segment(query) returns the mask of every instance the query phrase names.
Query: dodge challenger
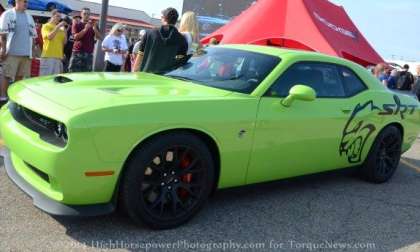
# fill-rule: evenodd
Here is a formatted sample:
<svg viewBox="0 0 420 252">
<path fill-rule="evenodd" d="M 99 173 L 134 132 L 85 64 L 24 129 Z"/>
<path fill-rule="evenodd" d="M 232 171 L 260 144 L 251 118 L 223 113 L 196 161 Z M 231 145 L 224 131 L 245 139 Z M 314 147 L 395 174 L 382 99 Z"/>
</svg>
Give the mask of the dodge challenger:
<svg viewBox="0 0 420 252">
<path fill-rule="evenodd" d="M 142 73 L 78 73 L 29 79 L 15 83 L 9 90 L 10 101 L 0 110 L 0 132 L 6 146 L 2 151 L 7 173 L 12 181 L 32 198 L 35 206 L 52 215 L 77 216 L 91 216 L 111 213 L 119 206 L 135 221 L 156 229 L 172 228 L 187 222 L 203 207 L 214 190 L 288 178 L 338 169 L 355 167 L 365 180 L 375 183 L 387 182 L 396 171 L 402 154 L 411 147 L 420 130 L 419 102 L 415 98 L 390 91 L 361 66 L 345 60 L 316 53 L 248 45 L 230 45 L 206 48 L 203 52 L 178 68 L 160 74 Z"/>
</svg>

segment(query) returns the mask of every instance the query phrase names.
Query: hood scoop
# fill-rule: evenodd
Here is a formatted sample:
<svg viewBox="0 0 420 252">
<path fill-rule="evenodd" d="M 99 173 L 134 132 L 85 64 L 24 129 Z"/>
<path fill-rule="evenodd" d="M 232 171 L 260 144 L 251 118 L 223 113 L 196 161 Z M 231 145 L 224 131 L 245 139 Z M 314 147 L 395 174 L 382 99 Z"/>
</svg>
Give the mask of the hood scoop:
<svg viewBox="0 0 420 252">
<path fill-rule="evenodd" d="M 110 87 L 108 88 L 97 88 L 100 90 L 106 92 L 115 94 L 119 94 L 121 90 L 127 89 L 125 88 L 114 87 Z"/>
<path fill-rule="evenodd" d="M 55 82 L 58 83 L 63 84 L 71 82 L 73 82 L 73 80 L 67 77 L 63 76 L 59 76 L 61 75 L 57 76 L 54 79 Z"/>
</svg>

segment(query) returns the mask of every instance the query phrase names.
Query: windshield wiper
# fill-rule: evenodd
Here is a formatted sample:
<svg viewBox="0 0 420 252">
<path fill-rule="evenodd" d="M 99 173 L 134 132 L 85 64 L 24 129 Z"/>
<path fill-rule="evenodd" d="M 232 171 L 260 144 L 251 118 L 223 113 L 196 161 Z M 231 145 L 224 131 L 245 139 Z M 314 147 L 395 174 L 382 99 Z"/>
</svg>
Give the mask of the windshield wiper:
<svg viewBox="0 0 420 252">
<path fill-rule="evenodd" d="M 164 75 L 164 76 L 172 78 L 179 80 L 193 82 L 198 82 L 198 81 L 191 78 L 181 76 L 173 75 Z"/>
<path fill-rule="evenodd" d="M 237 80 L 241 79 L 244 75 L 240 75 L 236 77 L 233 77 L 227 80 Z"/>
</svg>

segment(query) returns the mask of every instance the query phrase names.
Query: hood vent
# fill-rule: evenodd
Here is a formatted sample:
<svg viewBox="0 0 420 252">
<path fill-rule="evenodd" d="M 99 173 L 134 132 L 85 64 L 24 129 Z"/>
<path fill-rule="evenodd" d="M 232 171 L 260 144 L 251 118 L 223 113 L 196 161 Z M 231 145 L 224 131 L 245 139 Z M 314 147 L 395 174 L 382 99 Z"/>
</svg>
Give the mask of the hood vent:
<svg viewBox="0 0 420 252">
<path fill-rule="evenodd" d="M 116 87 L 114 88 L 99 88 L 97 89 L 105 92 L 116 94 L 119 94 L 119 91 L 126 89 L 127 88 L 120 88 Z"/>
<path fill-rule="evenodd" d="M 54 79 L 55 82 L 62 84 L 68 83 L 74 81 L 69 78 L 64 76 L 59 76 L 61 75 L 57 76 Z"/>
</svg>

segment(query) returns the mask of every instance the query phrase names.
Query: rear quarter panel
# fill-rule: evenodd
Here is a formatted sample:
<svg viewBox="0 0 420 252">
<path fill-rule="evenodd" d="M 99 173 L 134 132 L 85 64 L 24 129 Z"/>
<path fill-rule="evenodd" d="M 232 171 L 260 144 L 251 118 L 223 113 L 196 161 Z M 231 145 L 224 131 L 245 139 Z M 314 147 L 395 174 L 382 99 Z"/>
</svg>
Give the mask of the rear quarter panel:
<svg viewBox="0 0 420 252">
<path fill-rule="evenodd" d="M 373 116 L 374 125 L 376 129 L 373 133 L 372 137 L 367 142 L 369 147 L 364 152 L 364 157 L 366 157 L 375 139 L 382 129 L 392 124 L 401 126 L 403 135 L 403 152 L 407 151 L 412 145 L 420 132 L 420 112 L 418 99 L 413 96 L 394 92 L 388 89 L 381 83 L 368 71 L 359 65 L 351 62 L 347 62 L 346 65 L 352 69 L 363 81 L 370 88 L 367 96 L 363 97 L 360 101 L 361 104 L 368 102 L 372 102 L 373 105 L 377 107 Z"/>
<path fill-rule="evenodd" d="M 343 128 L 342 140 L 340 144 L 340 153 L 346 155 L 350 164 L 360 164 L 365 160 L 378 134 L 386 127 L 392 124 L 402 129 L 403 139 L 403 152 L 407 151 L 411 146 L 415 140 L 419 132 L 420 115 L 418 108 L 418 102 L 410 97 L 403 97 L 386 90 L 382 91 L 372 91 L 366 92 L 358 97 L 358 102 L 354 108 Z"/>
</svg>

